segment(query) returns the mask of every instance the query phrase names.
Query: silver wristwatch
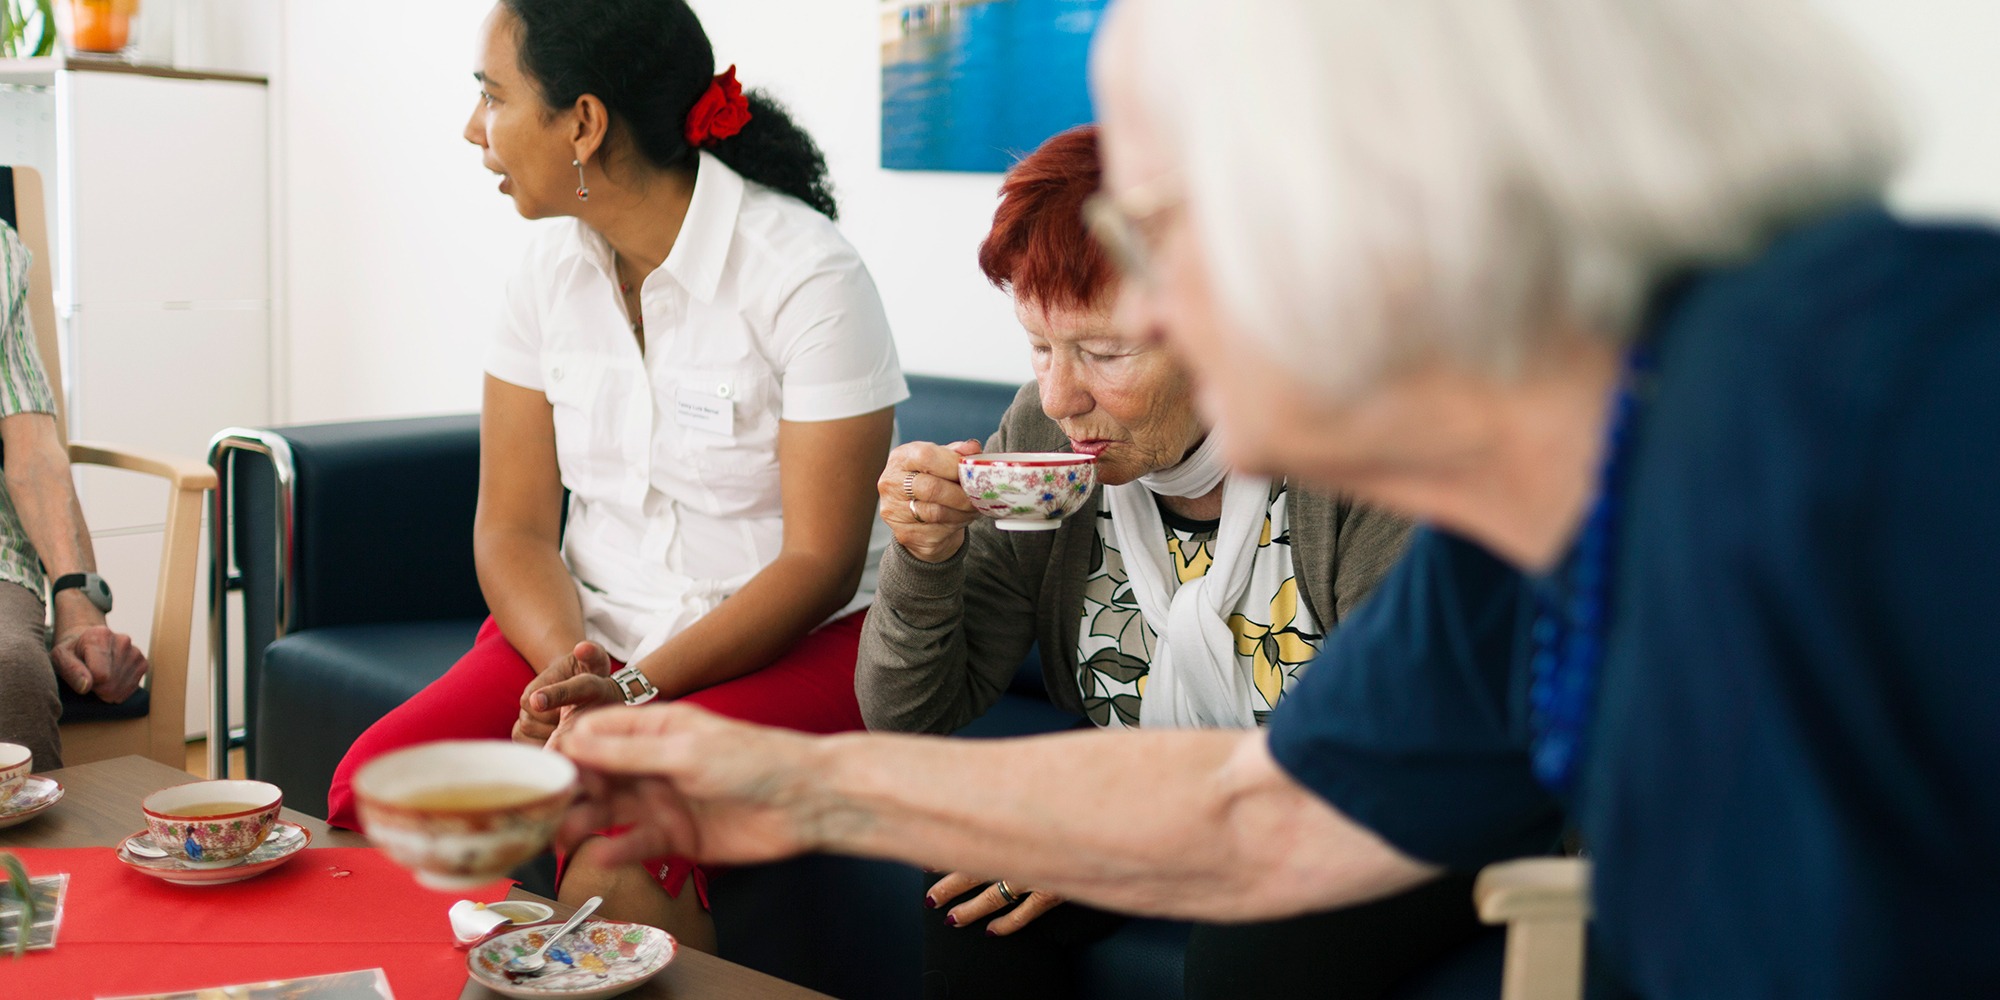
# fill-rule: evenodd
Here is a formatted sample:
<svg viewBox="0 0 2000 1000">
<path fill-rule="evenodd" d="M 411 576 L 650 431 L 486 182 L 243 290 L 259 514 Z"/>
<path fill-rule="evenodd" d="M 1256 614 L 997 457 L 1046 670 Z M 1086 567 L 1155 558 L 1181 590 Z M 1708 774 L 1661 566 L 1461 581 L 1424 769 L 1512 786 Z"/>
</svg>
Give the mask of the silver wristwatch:
<svg viewBox="0 0 2000 1000">
<path fill-rule="evenodd" d="M 633 666 L 627 665 L 612 673 L 610 678 L 618 685 L 627 705 L 642 705 L 659 697 L 659 691 L 645 675 Z"/>
</svg>

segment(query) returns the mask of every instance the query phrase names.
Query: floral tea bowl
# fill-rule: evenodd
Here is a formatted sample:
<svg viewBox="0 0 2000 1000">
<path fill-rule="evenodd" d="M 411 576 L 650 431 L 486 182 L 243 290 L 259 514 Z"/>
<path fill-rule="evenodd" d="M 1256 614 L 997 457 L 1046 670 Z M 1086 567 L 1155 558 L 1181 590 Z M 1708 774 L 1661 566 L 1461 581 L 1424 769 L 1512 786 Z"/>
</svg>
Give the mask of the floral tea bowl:
<svg viewBox="0 0 2000 1000">
<path fill-rule="evenodd" d="M 0 743 L 0 807 L 5 807 L 24 784 L 32 769 L 32 752 L 25 746 L 12 743 Z"/>
<path fill-rule="evenodd" d="M 260 781 L 238 780 L 195 781 L 162 789 L 144 798 L 141 804 L 152 843 L 193 868 L 221 868 L 237 863 L 265 841 L 282 808 L 282 791 L 275 785 Z"/>
<path fill-rule="evenodd" d="M 960 460 L 959 483 L 979 513 L 995 519 L 998 528 L 1015 531 L 1052 530 L 1086 501 L 1095 485 L 1095 456 L 1056 452 L 1046 453 L 999 453 L 971 455 Z"/>
<path fill-rule="evenodd" d="M 459 891 L 495 882 L 546 848 L 579 787 L 576 767 L 565 757 L 552 751 L 501 739 L 431 742 L 384 755 L 360 768 L 352 782 L 365 835 L 395 862 L 412 871 L 419 884 L 441 891 Z"/>
</svg>

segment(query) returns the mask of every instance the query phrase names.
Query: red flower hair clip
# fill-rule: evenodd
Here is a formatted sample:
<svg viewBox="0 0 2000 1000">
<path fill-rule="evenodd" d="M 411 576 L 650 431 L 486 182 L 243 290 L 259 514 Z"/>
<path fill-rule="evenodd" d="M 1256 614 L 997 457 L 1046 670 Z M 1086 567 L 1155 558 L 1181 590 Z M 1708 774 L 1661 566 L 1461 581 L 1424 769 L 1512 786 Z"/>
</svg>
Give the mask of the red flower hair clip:
<svg viewBox="0 0 2000 1000">
<path fill-rule="evenodd" d="M 685 124 L 685 138 L 690 145 L 696 147 L 710 146 L 739 133 L 751 117 L 748 100 L 743 96 L 743 88 L 736 78 L 736 68 L 733 64 L 725 72 L 714 77 L 709 86 L 690 111 Z"/>
</svg>

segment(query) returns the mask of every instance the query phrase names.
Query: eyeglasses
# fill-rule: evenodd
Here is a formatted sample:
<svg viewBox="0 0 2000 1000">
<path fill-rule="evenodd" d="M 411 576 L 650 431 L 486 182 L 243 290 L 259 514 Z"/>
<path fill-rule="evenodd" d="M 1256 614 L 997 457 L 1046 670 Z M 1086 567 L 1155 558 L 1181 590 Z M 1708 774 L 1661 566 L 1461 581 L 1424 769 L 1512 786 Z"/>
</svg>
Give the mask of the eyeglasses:
<svg viewBox="0 0 2000 1000">
<path fill-rule="evenodd" d="M 1083 201 L 1082 212 L 1087 229 L 1125 277 L 1150 287 L 1158 280 L 1151 239 L 1146 231 L 1149 224 L 1165 213 L 1182 205 L 1185 199 L 1173 175 L 1164 175 L 1128 191 L 1120 198 L 1102 190 Z"/>
</svg>

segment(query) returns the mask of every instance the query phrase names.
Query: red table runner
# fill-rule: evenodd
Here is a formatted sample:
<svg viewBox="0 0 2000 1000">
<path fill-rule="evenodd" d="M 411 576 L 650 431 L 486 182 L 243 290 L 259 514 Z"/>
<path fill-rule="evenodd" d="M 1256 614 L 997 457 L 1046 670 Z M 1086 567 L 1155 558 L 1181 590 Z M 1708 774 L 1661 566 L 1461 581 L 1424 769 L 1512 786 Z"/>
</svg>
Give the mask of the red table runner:
<svg viewBox="0 0 2000 1000">
<path fill-rule="evenodd" d="M 502 881 L 460 896 L 429 891 L 373 848 L 311 848 L 276 870 L 241 883 L 203 886 L 172 885 L 129 869 L 107 848 L 14 850 L 33 876 L 67 872 L 71 875 L 56 947 L 13 962 L 0 957 L 0 996 L 63 1000 L 179 991 L 383 967 L 398 1000 L 445 1000 L 459 996 L 466 980 L 465 955 L 454 947 L 446 910 L 457 897 L 490 902 L 504 898 L 510 884 Z"/>
</svg>

